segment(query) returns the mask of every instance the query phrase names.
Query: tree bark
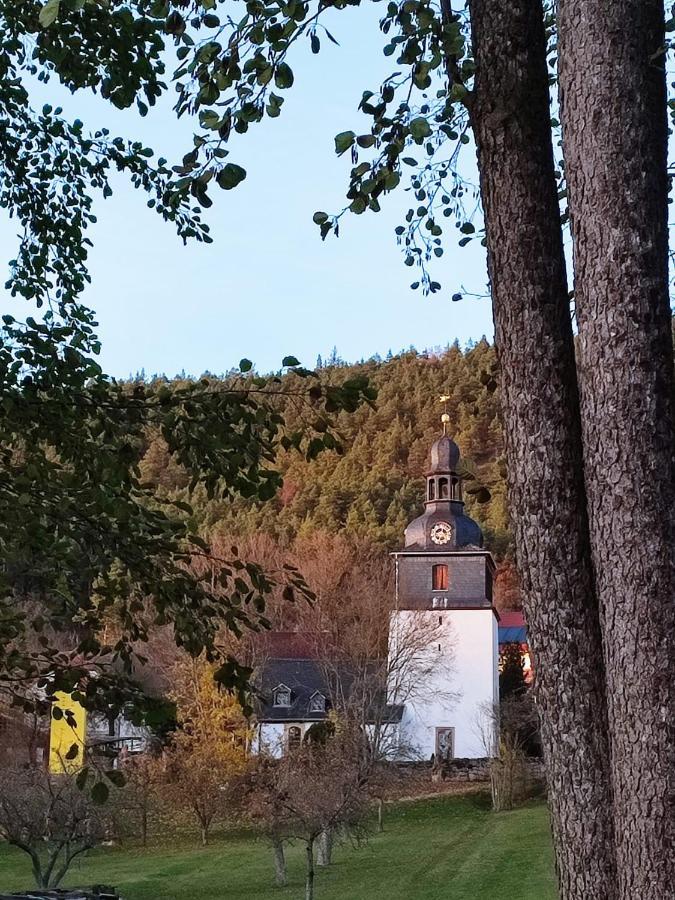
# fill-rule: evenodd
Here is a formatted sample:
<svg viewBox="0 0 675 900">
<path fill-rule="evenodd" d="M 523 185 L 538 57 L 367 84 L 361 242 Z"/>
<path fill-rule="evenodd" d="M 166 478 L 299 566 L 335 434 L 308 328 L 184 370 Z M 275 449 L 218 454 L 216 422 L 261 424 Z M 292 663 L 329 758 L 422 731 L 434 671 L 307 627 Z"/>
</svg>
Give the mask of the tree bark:
<svg viewBox="0 0 675 900">
<path fill-rule="evenodd" d="M 615 864 L 608 763 L 606 706 L 599 620 L 592 575 L 583 478 L 579 407 L 572 332 L 551 136 L 545 36 L 541 0 L 472 0 L 470 6 L 476 74 L 470 109 L 477 149 L 486 231 L 509 482 L 509 497 L 518 564 L 535 663 L 537 700 L 547 769 L 555 853 L 561 897 L 565 900 L 615 900 L 614 869 Z"/>
<path fill-rule="evenodd" d="M 317 860 L 317 865 L 324 867 L 330 866 L 332 860 L 333 838 L 333 831 L 331 827 L 322 832 L 319 838 Z"/>
<path fill-rule="evenodd" d="M 305 896 L 305 900 L 314 900 L 314 879 L 315 875 L 314 864 L 314 839 L 310 839 L 306 841 L 306 873 Z"/>
<path fill-rule="evenodd" d="M 384 817 L 384 801 L 381 796 L 377 798 L 377 833 L 384 833 L 384 825 L 383 821 Z"/>
<path fill-rule="evenodd" d="M 675 627 L 673 537 L 673 362 L 668 288 L 667 121 L 663 1 L 653 0 L 559 0 L 561 115 L 574 252 L 575 296 L 579 332 L 578 357 L 585 473 L 592 549 L 604 642 L 620 898 L 661 899 L 675 891 L 675 758 Z"/>
<path fill-rule="evenodd" d="M 274 857 L 275 883 L 279 886 L 287 886 L 287 872 L 285 855 L 283 841 L 276 836 L 271 839 Z"/>
</svg>

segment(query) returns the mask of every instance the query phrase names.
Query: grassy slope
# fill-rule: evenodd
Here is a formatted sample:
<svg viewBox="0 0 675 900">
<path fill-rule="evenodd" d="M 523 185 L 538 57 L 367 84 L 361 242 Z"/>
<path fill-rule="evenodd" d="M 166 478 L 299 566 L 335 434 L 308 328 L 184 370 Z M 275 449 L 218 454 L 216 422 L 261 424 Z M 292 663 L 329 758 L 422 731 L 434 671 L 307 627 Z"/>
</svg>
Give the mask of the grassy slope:
<svg viewBox="0 0 675 900">
<path fill-rule="evenodd" d="M 480 798 L 464 797 L 403 804 L 388 814 L 383 835 L 373 835 L 365 846 L 337 848 L 333 867 L 318 874 L 317 900 L 471 900 L 554 900 L 555 894 L 547 810 L 541 802 L 509 813 L 491 814 Z M 117 885 L 126 900 L 277 900 L 303 897 L 301 849 L 296 846 L 289 851 L 289 886 L 283 890 L 271 886 L 271 858 L 267 846 L 249 839 L 216 840 L 206 851 L 191 845 L 97 852 L 75 869 L 67 881 L 74 884 L 101 882 Z M 29 869 L 20 853 L 0 848 L 0 890 L 16 890 L 30 885 Z"/>
</svg>

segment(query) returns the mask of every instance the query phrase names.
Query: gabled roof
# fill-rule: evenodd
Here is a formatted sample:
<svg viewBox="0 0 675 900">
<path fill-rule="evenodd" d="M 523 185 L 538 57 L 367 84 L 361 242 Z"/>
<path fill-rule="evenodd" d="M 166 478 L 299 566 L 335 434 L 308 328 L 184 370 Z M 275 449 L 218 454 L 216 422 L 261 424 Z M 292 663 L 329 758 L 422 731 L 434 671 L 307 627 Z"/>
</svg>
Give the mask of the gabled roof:
<svg viewBox="0 0 675 900">
<path fill-rule="evenodd" d="M 299 659 L 269 658 L 261 664 L 257 680 L 257 684 L 260 696 L 258 700 L 256 713 L 258 721 L 262 723 L 297 722 L 301 721 L 310 722 L 323 721 L 331 710 L 331 692 L 320 662 L 315 659 Z M 281 685 L 291 689 L 291 706 L 274 706 L 274 690 Z M 397 722 L 402 719 L 403 705 L 387 705 L 385 712 L 386 721 Z M 353 682 L 351 674 L 345 669 L 340 675 L 342 691 L 347 695 Z M 326 699 L 325 710 L 310 710 L 311 698 L 320 693 Z"/>
<path fill-rule="evenodd" d="M 258 702 L 257 716 L 259 721 L 269 722 L 282 721 L 318 721 L 326 717 L 323 712 L 309 712 L 310 699 L 317 691 L 327 696 L 325 680 L 318 661 L 311 659 L 292 659 L 272 658 L 265 661 L 262 665 L 258 680 L 258 688 L 262 697 Z M 282 707 L 274 706 L 274 690 L 282 684 L 291 690 L 291 705 Z"/>
</svg>

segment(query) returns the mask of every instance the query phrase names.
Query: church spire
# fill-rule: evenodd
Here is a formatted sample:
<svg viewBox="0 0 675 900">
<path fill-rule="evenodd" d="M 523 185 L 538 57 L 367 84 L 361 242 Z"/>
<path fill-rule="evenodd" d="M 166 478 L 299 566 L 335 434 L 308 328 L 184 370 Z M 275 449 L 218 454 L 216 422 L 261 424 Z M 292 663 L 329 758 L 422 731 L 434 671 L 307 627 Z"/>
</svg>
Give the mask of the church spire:
<svg viewBox="0 0 675 900">
<path fill-rule="evenodd" d="M 413 547 L 429 551 L 454 550 L 469 546 L 482 547 L 482 534 L 478 525 L 465 514 L 462 493 L 462 476 L 460 472 L 460 449 L 447 433 L 450 420 L 447 410 L 448 396 L 444 395 L 440 399 L 445 408 L 441 418 L 444 433 L 431 445 L 428 468 L 426 472 L 425 512 L 408 525 L 405 535 L 406 548 Z"/>
<path fill-rule="evenodd" d="M 441 416 L 441 420 L 443 429 L 443 435 L 447 437 L 447 431 L 448 425 L 450 421 L 450 417 L 447 410 L 447 404 L 450 399 L 450 395 L 441 395 L 440 400 L 444 405 L 444 410 Z"/>
</svg>

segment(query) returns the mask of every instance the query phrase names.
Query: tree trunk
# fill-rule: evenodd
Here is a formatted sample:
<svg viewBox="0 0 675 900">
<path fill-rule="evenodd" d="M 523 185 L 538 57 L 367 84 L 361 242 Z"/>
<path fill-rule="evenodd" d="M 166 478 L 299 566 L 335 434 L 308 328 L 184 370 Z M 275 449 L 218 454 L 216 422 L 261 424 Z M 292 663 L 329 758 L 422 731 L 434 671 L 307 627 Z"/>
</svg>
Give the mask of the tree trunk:
<svg viewBox="0 0 675 900">
<path fill-rule="evenodd" d="M 201 840 L 202 846 L 206 847 L 208 843 L 209 831 L 209 826 L 206 824 L 202 824 L 200 829 L 201 833 Z"/>
<path fill-rule="evenodd" d="M 321 833 L 318 844 L 317 865 L 324 867 L 330 866 L 332 860 L 333 838 L 333 828 L 329 828 Z"/>
<path fill-rule="evenodd" d="M 314 840 L 313 838 L 306 841 L 306 875 L 305 896 L 305 900 L 314 900 L 314 879 L 315 875 L 314 864 Z"/>
<path fill-rule="evenodd" d="M 279 887 L 287 885 L 287 873 L 285 855 L 283 841 L 277 837 L 271 838 L 274 858 L 275 882 Z"/>
<path fill-rule="evenodd" d="M 470 108 L 477 149 L 485 220 L 509 482 L 509 496 L 517 558 L 536 669 L 536 692 L 547 771 L 555 853 L 561 897 L 565 900 L 614 900 L 614 848 L 609 784 L 606 709 L 599 620 L 593 584 L 583 481 L 580 424 L 573 341 L 552 146 L 543 12 L 540 0 L 473 0 L 470 4 L 476 75 Z"/>
<path fill-rule="evenodd" d="M 141 815 L 142 847 L 147 847 L 148 829 L 148 810 L 146 806 L 142 807 Z"/>
<path fill-rule="evenodd" d="M 591 540 L 604 642 L 620 898 L 655 900 L 673 895 L 675 880 L 674 734 L 675 624 L 673 546 L 673 364 L 668 279 L 667 131 L 663 1 L 655 0 L 559 0 L 561 115 L 574 252 L 575 294 L 579 334 L 578 355 L 585 471 Z"/>
<path fill-rule="evenodd" d="M 383 818 L 384 814 L 384 802 L 382 797 L 377 797 L 377 830 L 379 834 L 384 832 Z"/>
</svg>

